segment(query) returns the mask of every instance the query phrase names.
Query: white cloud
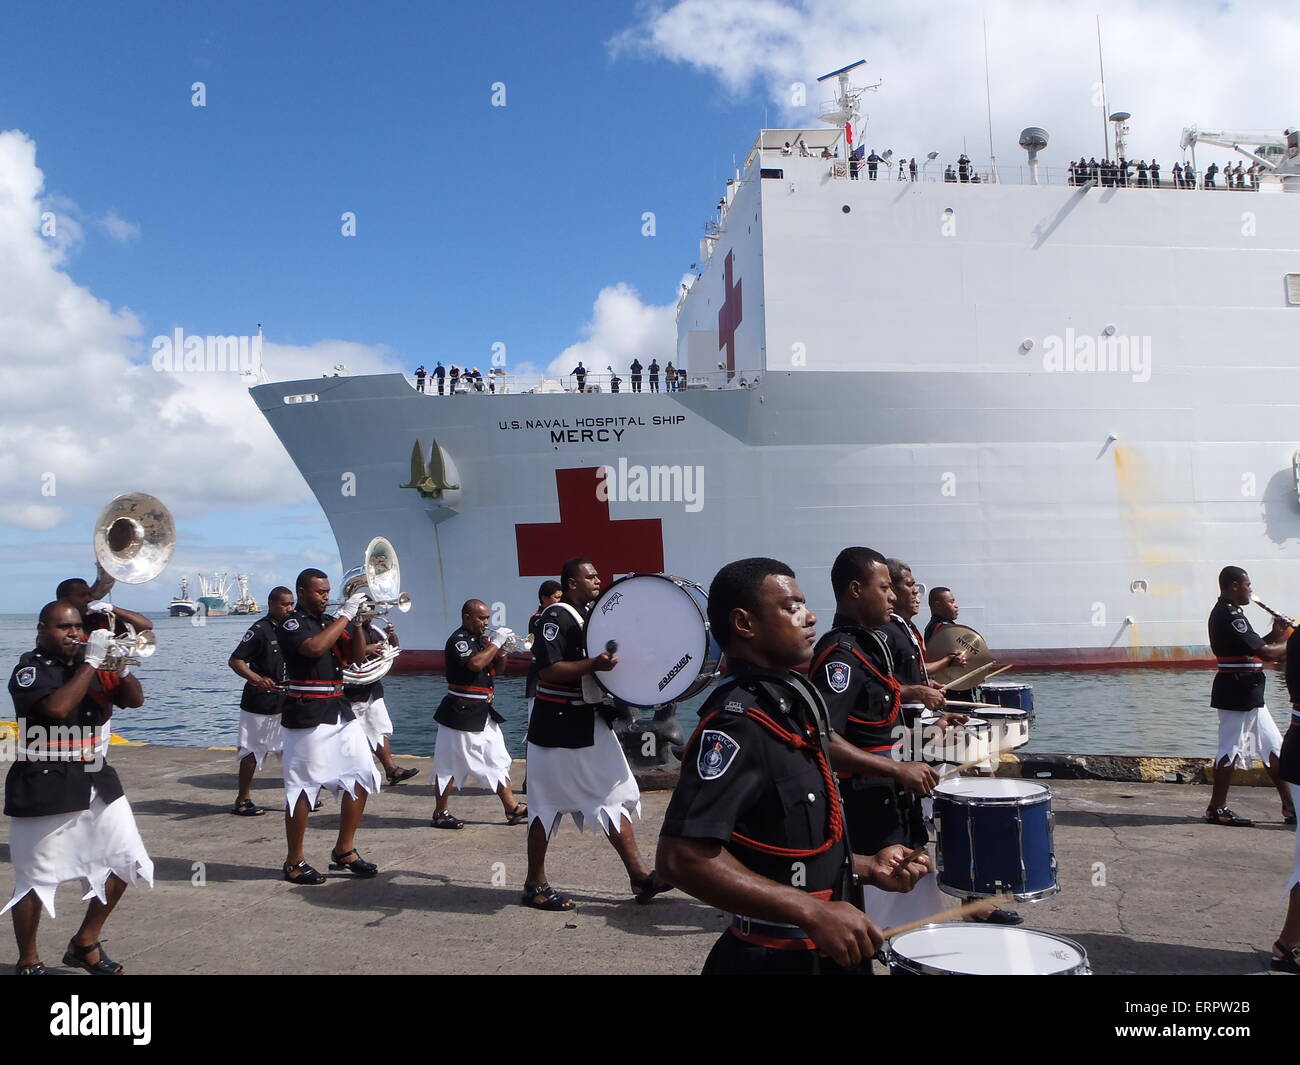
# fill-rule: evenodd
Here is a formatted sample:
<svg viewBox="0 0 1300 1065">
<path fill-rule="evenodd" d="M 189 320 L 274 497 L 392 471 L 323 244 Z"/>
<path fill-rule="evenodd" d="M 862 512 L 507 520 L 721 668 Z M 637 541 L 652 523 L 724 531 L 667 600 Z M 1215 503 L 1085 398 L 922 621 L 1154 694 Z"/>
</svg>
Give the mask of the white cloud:
<svg viewBox="0 0 1300 1065">
<path fill-rule="evenodd" d="M 623 373 L 634 358 L 639 357 L 644 365 L 656 357 L 662 362 L 673 359 L 676 352 L 675 304 L 656 305 L 643 303 L 635 289 L 623 282 L 602 289 L 596 298 L 591 319 L 582 329 L 583 338 L 565 349 L 548 365 L 547 376 L 561 377 L 569 373 L 580 360 L 589 371 L 603 375 L 608 365 Z"/>
<path fill-rule="evenodd" d="M 125 220 L 118 215 L 115 209 L 110 209 L 107 214 L 96 223 L 103 229 L 115 240 L 123 244 L 128 244 L 139 238 L 141 231 L 139 224 Z"/>
<path fill-rule="evenodd" d="M 61 267 L 80 235 L 70 202 L 53 200 L 58 224 L 56 236 L 42 235 L 42 212 L 52 208 L 41 196 L 44 178 L 35 161 L 35 144 L 19 131 L 0 132 L 0 363 L 7 376 L 0 400 L 0 524 L 47 529 L 62 514 L 57 505 L 99 507 L 118 491 L 143 490 L 160 497 L 180 517 L 217 507 L 308 501 L 306 486 L 247 393 L 247 383 L 234 372 L 164 373 L 153 370 L 139 320 L 128 309 L 114 309 L 74 281 Z M 262 361 L 276 379 L 313 378 L 340 361 L 354 373 L 398 370 L 385 349 L 324 339 L 306 348 L 266 343 Z M 41 495 L 53 473 L 55 496 Z"/>
<path fill-rule="evenodd" d="M 1021 166 L 1025 155 L 1016 142 L 1022 127 L 1041 124 L 1052 136 L 1041 162 L 1054 168 L 1081 154 L 1102 156 L 1102 115 L 1092 96 L 1098 76 L 1095 14 L 1101 14 L 1109 109 L 1132 111 L 1130 158 L 1158 157 L 1167 169 L 1179 157 L 1178 142 L 1182 127 L 1280 130 L 1295 121 L 1293 106 L 1300 93 L 1300 23 L 1289 0 L 1256 0 L 1244 5 L 1214 0 L 990 0 L 978 5 L 958 0 L 805 0 L 797 5 L 768 0 L 683 0 L 648 12 L 641 22 L 609 42 L 613 54 L 664 58 L 712 74 L 734 98 L 762 91 L 774 112 L 767 123 L 816 126 L 817 104 L 834 96 L 835 82 L 817 84 L 814 78 L 862 57 L 869 62 L 853 79 L 859 85 L 884 79 L 880 92 L 863 97 L 869 120 L 864 140 L 870 146 L 920 158 L 930 149 L 951 160 L 965 147 L 981 165 L 989 151 L 982 22 L 987 19 L 995 152 L 1001 165 Z M 806 84 L 807 107 L 792 107 L 791 84 Z M 1200 148 L 1197 162 L 1233 155 L 1225 149 Z"/>
</svg>

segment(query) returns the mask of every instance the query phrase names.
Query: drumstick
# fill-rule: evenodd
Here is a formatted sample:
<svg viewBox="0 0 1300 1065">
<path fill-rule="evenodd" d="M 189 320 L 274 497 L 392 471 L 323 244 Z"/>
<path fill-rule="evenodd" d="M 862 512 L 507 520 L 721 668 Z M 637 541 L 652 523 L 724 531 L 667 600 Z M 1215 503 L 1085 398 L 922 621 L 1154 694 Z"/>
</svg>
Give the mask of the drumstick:
<svg viewBox="0 0 1300 1065">
<path fill-rule="evenodd" d="M 984 757 L 971 760 L 954 767 L 939 775 L 939 781 L 945 780 L 966 770 L 983 764 L 987 762 L 991 764 L 995 758 L 1000 756 L 1001 751 L 998 746 L 991 744 L 988 754 Z"/>
<path fill-rule="evenodd" d="M 884 930 L 882 934 L 885 939 L 891 939 L 903 933 L 935 923 L 945 923 L 964 918 L 967 915 L 992 904 L 996 905 L 1012 901 L 1012 895 L 1002 894 L 967 903 L 955 909 L 948 910 Z"/>
<path fill-rule="evenodd" d="M 1001 704 L 996 704 L 976 701 L 946 700 L 945 707 L 987 708 L 1000 709 L 1019 709 L 1015 707 L 1006 707 Z"/>
<path fill-rule="evenodd" d="M 1003 666 L 984 677 L 981 683 L 990 679 L 1010 669 L 1014 668 L 1014 664 L 1007 664 L 1009 665 Z"/>
<path fill-rule="evenodd" d="M 960 690 L 960 685 L 981 672 L 989 669 L 997 662 L 994 660 L 977 667 L 953 681 L 949 682 L 943 686 L 947 689 L 953 689 Z M 1003 668 L 1012 668 L 1009 666 Z"/>
</svg>

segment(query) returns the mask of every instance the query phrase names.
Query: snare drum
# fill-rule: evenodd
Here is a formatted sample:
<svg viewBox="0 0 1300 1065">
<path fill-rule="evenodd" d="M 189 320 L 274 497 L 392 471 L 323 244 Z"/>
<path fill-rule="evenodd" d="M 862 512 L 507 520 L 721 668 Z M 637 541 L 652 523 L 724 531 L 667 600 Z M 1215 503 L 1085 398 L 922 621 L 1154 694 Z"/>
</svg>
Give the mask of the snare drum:
<svg viewBox="0 0 1300 1065">
<path fill-rule="evenodd" d="M 974 701 L 991 703 L 1006 707 L 1017 708 L 1026 711 L 1031 722 L 1035 714 L 1032 685 L 994 682 L 980 685 L 976 690 L 977 697 Z"/>
<path fill-rule="evenodd" d="M 978 759 L 986 763 L 990 758 L 992 729 L 988 721 L 971 717 L 964 725 L 954 725 L 942 731 L 937 725 L 938 716 L 928 713 L 919 719 L 920 739 L 917 743 L 915 729 L 913 735 L 913 759 L 931 764 L 948 764 L 959 765 Z"/>
<path fill-rule="evenodd" d="M 1080 944 L 1064 937 L 1031 929 L 973 923 L 932 924 L 903 934 L 888 942 L 884 956 L 892 975 L 1090 975 L 1086 951 Z"/>
<path fill-rule="evenodd" d="M 1043 785 L 1025 780 L 988 778 L 956 778 L 941 783 L 934 791 L 934 816 L 938 829 L 938 878 L 942 892 L 964 898 L 1012 893 L 1017 901 L 1038 901 L 1059 891 L 1053 845 L 1053 822 L 1050 790 Z"/>
<path fill-rule="evenodd" d="M 1000 752 L 1017 749 L 1026 745 L 1029 741 L 1030 716 L 1027 711 L 1010 707 L 993 708 L 981 707 L 977 709 L 982 719 L 988 721 L 992 730 L 992 744 Z"/>
<path fill-rule="evenodd" d="M 618 642 L 617 663 L 614 669 L 591 674 L 597 683 L 609 694 L 632 707 L 652 708 L 690 698 L 704 689 L 718 676 L 722 652 L 711 634 L 707 617 L 707 595 L 701 586 L 684 578 L 655 574 L 632 574 L 609 584 L 592 605 L 584 629 L 588 654 L 599 654 L 610 640 Z"/>
</svg>

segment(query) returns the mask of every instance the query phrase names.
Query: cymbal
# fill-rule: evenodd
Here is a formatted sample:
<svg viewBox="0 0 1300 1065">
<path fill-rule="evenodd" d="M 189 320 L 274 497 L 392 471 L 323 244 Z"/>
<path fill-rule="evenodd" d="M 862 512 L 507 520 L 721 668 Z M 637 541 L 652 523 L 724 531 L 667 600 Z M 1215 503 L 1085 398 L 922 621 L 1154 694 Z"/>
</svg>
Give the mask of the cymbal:
<svg viewBox="0 0 1300 1065">
<path fill-rule="evenodd" d="M 942 626 L 926 644 L 927 659 L 934 661 L 954 652 L 964 652 L 967 656 L 965 665 L 951 664 L 930 673 L 930 679 L 942 684 L 958 679 L 978 667 L 993 662 L 992 656 L 983 637 L 974 629 L 958 623 L 950 623 Z"/>
</svg>

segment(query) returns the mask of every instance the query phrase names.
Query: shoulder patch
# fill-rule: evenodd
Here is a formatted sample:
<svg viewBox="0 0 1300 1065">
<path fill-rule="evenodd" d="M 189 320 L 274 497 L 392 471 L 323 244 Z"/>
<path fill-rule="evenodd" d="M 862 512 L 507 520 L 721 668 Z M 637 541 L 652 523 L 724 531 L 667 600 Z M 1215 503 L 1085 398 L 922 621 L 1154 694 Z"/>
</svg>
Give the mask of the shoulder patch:
<svg viewBox="0 0 1300 1065">
<path fill-rule="evenodd" d="M 467 641 L 463 640 L 458 640 L 455 645 L 456 650 L 461 654 L 465 654 L 469 652 L 469 645 Z"/>
<path fill-rule="evenodd" d="M 282 626 L 287 631 L 292 632 L 297 630 L 301 626 L 297 618 L 289 617 L 291 618 L 286 619 Z"/>
<path fill-rule="evenodd" d="M 704 731 L 701 737 L 697 758 L 697 769 L 702 780 L 713 780 L 722 776 L 732 763 L 740 748 L 739 744 L 726 733 L 711 729 Z"/>
<path fill-rule="evenodd" d="M 36 675 L 36 671 L 34 667 L 28 666 L 18 671 L 16 678 L 17 685 L 24 688 L 31 687 L 35 680 Z"/>
<path fill-rule="evenodd" d="M 1238 617 L 1233 620 L 1232 627 L 1238 632 L 1243 634 L 1247 632 L 1249 628 L 1248 622 L 1242 617 Z"/>
<path fill-rule="evenodd" d="M 251 641 L 254 637 L 254 629 L 248 629 L 242 638 L 242 642 Z"/>
<path fill-rule="evenodd" d="M 553 622 L 548 622 L 543 626 L 542 633 L 544 641 L 551 642 L 555 640 L 559 632 L 559 627 L 557 623 Z"/>
<path fill-rule="evenodd" d="M 828 686 L 837 694 L 843 693 L 848 687 L 852 668 L 845 662 L 833 661 L 827 663 L 825 667 Z"/>
<path fill-rule="evenodd" d="M 731 712 L 739 714 L 744 714 L 748 708 L 745 703 L 734 701 L 728 701 L 723 708 L 723 712 Z"/>
</svg>

